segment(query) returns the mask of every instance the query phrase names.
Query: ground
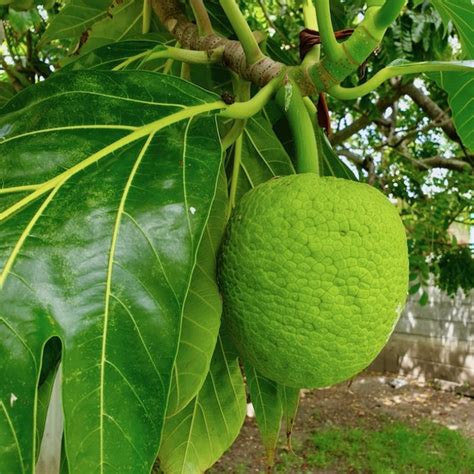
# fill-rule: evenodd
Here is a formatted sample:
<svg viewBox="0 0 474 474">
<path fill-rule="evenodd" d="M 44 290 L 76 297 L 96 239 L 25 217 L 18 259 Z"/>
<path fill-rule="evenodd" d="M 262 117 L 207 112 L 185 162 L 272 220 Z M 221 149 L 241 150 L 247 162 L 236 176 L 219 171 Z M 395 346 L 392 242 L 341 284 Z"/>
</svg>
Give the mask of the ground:
<svg viewBox="0 0 474 474">
<path fill-rule="evenodd" d="M 363 374 L 354 380 L 350 386 L 346 383 L 328 389 L 308 391 L 303 392 L 297 419 L 293 434 L 293 443 L 297 456 L 306 457 L 308 449 L 308 441 L 314 434 L 331 427 L 344 428 L 365 427 L 367 433 L 382 429 L 388 423 L 400 422 L 405 425 L 416 427 L 428 420 L 458 432 L 472 441 L 474 437 L 474 399 L 453 393 L 435 389 L 432 385 L 412 380 L 377 374 Z M 262 455 L 263 451 L 254 419 L 248 417 L 240 435 L 235 444 L 213 468 L 211 473 L 231 472 L 236 473 L 265 472 L 265 463 Z M 302 472 L 300 466 L 297 470 L 284 447 L 280 446 L 277 467 L 278 472 Z M 400 388 L 391 387 L 394 381 L 409 382 Z M 331 470 L 308 469 L 303 472 L 336 472 Z M 351 468 L 350 472 L 360 472 Z M 472 470 L 467 472 L 474 473 L 474 464 Z M 314 444 L 309 447 L 314 451 Z M 421 470 L 412 472 L 429 472 Z"/>
</svg>

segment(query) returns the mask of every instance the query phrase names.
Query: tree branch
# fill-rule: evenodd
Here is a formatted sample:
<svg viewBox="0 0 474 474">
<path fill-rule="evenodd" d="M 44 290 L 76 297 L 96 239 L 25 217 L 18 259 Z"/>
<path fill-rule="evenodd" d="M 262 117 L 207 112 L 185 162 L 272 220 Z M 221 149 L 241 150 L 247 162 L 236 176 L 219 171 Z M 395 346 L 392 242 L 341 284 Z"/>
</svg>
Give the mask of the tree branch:
<svg viewBox="0 0 474 474">
<path fill-rule="evenodd" d="M 415 128 L 407 132 L 405 135 L 401 136 L 393 135 L 387 139 L 387 143 L 382 144 L 382 146 L 389 146 L 393 148 L 398 148 L 402 143 L 410 142 L 416 139 L 420 133 L 424 133 L 431 129 L 436 128 L 442 128 L 443 124 L 449 122 L 450 120 L 449 118 L 441 122 L 433 121 L 420 128 Z"/>
<path fill-rule="evenodd" d="M 416 167 L 421 170 L 428 168 L 442 168 L 449 169 L 455 171 L 468 171 L 472 169 L 471 165 L 465 161 L 461 159 L 457 158 L 445 158 L 441 156 L 436 156 L 419 160 L 419 165 Z M 474 158 L 474 154 L 467 157 L 472 160 Z"/>
<path fill-rule="evenodd" d="M 434 168 L 442 168 L 460 172 L 472 170 L 472 166 L 467 162 L 459 158 L 445 158 L 439 155 L 423 159 L 416 159 L 398 150 L 397 153 L 413 163 L 416 169 L 424 171 Z M 367 158 L 363 158 L 356 154 L 345 148 L 338 148 L 337 153 L 347 158 L 359 168 L 361 168 L 369 172 L 371 163 Z M 474 155 L 470 155 L 469 158 L 474 160 Z"/>
<path fill-rule="evenodd" d="M 341 148 L 337 150 L 338 155 L 344 156 L 352 162 L 359 170 L 362 169 L 366 171 L 368 175 L 367 180 L 368 184 L 372 185 L 376 182 L 377 176 L 376 169 L 373 157 L 371 156 L 363 158 L 360 156 L 345 148 Z"/>
<path fill-rule="evenodd" d="M 271 28 L 280 36 L 282 40 L 286 42 L 289 45 L 293 47 L 295 45 L 291 45 L 291 41 L 289 39 L 282 30 L 278 28 L 276 24 L 273 21 L 270 16 L 263 0 L 257 0 L 258 3 L 269 26 Z"/>
<path fill-rule="evenodd" d="M 440 155 L 437 155 L 432 157 L 419 159 L 412 157 L 407 147 L 402 143 L 399 147 L 394 149 L 395 152 L 412 163 L 415 168 L 421 171 L 426 171 L 433 168 L 441 168 L 448 169 L 460 172 L 464 172 L 471 171 L 474 155 L 470 155 L 463 157 L 446 158 Z M 468 161 L 464 161 L 465 158 Z"/>
<path fill-rule="evenodd" d="M 395 143 L 391 143 L 390 146 L 397 147 L 404 141 L 413 137 L 419 132 L 434 127 L 441 128 L 449 138 L 456 142 L 460 143 L 460 139 L 455 128 L 451 117 L 435 102 L 420 89 L 415 86 L 412 82 L 400 85 L 398 83 L 394 86 L 395 94 L 381 99 L 377 102 L 376 107 L 381 115 L 387 108 L 391 106 L 403 95 L 408 96 L 434 121 L 421 130 L 417 130 L 410 132 L 404 137 L 397 139 Z M 364 114 L 342 130 L 334 134 L 330 139 L 332 145 L 339 145 L 369 125 L 373 122 L 377 123 L 378 118 L 375 119 L 366 114 Z M 394 141 L 397 138 L 393 137 Z"/>
<path fill-rule="evenodd" d="M 368 114 L 363 114 L 362 116 L 355 120 L 349 125 L 342 130 L 334 134 L 330 138 L 330 142 L 334 145 L 338 145 L 342 143 L 358 132 L 366 127 L 375 120 L 375 119 Z M 402 94 L 398 89 L 393 94 L 380 98 L 376 104 L 376 108 L 381 116 L 384 111 L 400 98 Z"/>
<path fill-rule="evenodd" d="M 152 0 L 152 7 L 162 23 L 173 36 L 180 42 L 181 46 L 188 49 L 205 51 L 209 52 L 219 47 L 224 47 L 223 58 L 223 63 L 242 78 L 261 86 L 265 85 L 282 72 L 286 66 L 268 57 L 264 56 L 254 64 L 247 64 L 244 50 L 240 42 L 227 39 L 219 35 L 215 34 L 204 36 L 200 36 L 197 26 L 189 21 L 183 12 L 181 6 L 177 0 Z"/>
<path fill-rule="evenodd" d="M 356 154 L 345 148 L 339 148 L 341 149 L 337 149 L 337 154 L 343 156 L 347 158 L 354 164 L 359 168 L 366 169 L 365 161 L 364 158 L 363 158 Z"/>
<path fill-rule="evenodd" d="M 401 86 L 401 91 L 412 99 L 432 120 L 437 121 L 442 120 L 442 123 L 439 125 L 449 138 L 456 142 L 460 142 L 460 139 L 454 126 L 452 119 L 448 121 L 443 120 L 447 114 L 431 99 L 420 89 L 416 87 L 412 82 Z"/>
</svg>

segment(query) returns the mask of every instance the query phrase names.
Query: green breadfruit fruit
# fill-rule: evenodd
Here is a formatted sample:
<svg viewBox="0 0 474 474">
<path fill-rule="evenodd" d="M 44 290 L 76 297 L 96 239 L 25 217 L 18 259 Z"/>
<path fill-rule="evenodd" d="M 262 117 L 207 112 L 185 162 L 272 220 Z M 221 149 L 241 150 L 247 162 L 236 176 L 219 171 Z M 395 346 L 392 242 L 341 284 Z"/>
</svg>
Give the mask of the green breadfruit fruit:
<svg viewBox="0 0 474 474">
<path fill-rule="evenodd" d="M 271 180 L 255 188 L 243 197 L 230 220 L 221 251 L 219 279 L 224 302 L 224 317 L 240 355 L 267 377 L 288 386 L 309 388 L 329 386 L 352 377 L 370 364 L 386 343 L 405 303 L 408 284 L 408 260 L 405 230 L 396 209 L 382 193 L 366 184 L 335 178 L 320 178 L 312 174 L 301 174 Z"/>
</svg>

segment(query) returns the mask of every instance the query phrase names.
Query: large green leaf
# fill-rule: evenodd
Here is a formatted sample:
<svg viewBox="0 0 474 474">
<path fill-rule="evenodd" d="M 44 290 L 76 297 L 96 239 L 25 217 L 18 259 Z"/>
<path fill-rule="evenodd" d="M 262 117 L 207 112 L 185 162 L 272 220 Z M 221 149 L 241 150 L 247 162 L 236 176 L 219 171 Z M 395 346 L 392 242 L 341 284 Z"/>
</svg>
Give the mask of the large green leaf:
<svg viewBox="0 0 474 474">
<path fill-rule="evenodd" d="M 81 72 L 60 75 L 24 91 L 7 104 L 0 119 L 0 294 L 0 473 L 31 472 L 36 453 L 37 400 L 35 395 L 44 343 L 56 336 L 62 340 L 62 366 L 66 448 L 70 473 L 149 472 L 158 448 L 177 347 L 182 314 L 201 237 L 206 225 L 214 194 L 221 160 L 221 153 L 214 112 L 225 106 L 216 96 L 177 78 L 141 71 L 117 73 Z"/>
<path fill-rule="evenodd" d="M 172 416 L 185 407 L 196 395 L 204 382 L 207 375 L 219 331 L 222 308 L 222 301 L 216 281 L 216 257 L 225 226 L 225 214 L 227 199 L 226 177 L 222 168 L 216 194 L 207 225 L 200 244 L 197 260 L 184 308 L 180 341 L 174 368 L 174 374 L 168 402 L 167 417 Z"/>
<path fill-rule="evenodd" d="M 474 152 L 474 116 L 473 112 L 474 96 L 474 72 L 458 73 L 448 72 L 432 73 L 430 75 L 448 94 L 448 99 L 453 115 L 453 119 L 458 133 L 465 147 Z"/>
<path fill-rule="evenodd" d="M 446 26 L 451 20 L 455 26 L 460 38 L 465 56 L 470 59 L 474 58 L 474 9 L 472 0 L 431 0 L 440 14 Z"/>
<path fill-rule="evenodd" d="M 133 36 L 142 33 L 143 9 L 143 0 L 114 0 L 112 6 L 110 15 L 95 23 L 90 30 L 87 41 L 81 49 L 81 54 L 88 52 L 106 44 L 122 40 Z"/>
<path fill-rule="evenodd" d="M 246 394 L 239 363 L 237 356 L 227 345 L 224 338 L 219 337 L 208 376 L 197 397 L 176 415 L 166 420 L 159 455 L 160 468 L 167 474 L 179 474 L 202 473 L 216 462 L 236 438 L 244 421 L 246 410 Z"/>
<path fill-rule="evenodd" d="M 16 91 L 10 83 L 6 81 L 0 80 L 0 109 L 14 96 Z"/>
<path fill-rule="evenodd" d="M 126 40 L 110 44 L 104 45 L 83 54 L 63 67 L 59 72 L 67 72 L 86 69 L 91 70 L 110 70 L 126 61 L 130 58 L 151 51 L 161 43 L 157 39 L 142 39 L 138 40 Z M 143 69 L 146 64 L 142 60 L 138 60 L 129 65 L 129 69 Z"/>
<path fill-rule="evenodd" d="M 231 24 L 220 3 L 219 0 L 206 0 L 206 7 L 213 26 L 216 31 L 222 35 L 229 37 L 233 35 L 234 31 Z"/>
<path fill-rule="evenodd" d="M 283 413 L 283 409 L 281 397 L 281 386 L 277 383 L 261 375 L 257 370 L 247 364 L 245 369 L 247 384 L 251 401 L 254 407 L 256 420 L 261 438 L 266 451 L 267 463 L 268 469 L 274 465 L 275 452 L 279 436 Z"/>
<path fill-rule="evenodd" d="M 319 168 L 321 176 L 332 176 L 350 180 L 357 180 L 357 178 L 349 167 L 344 163 L 340 159 L 333 149 L 323 129 L 316 125 L 315 126 L 315 132 L 317 135 L 317 139 L 319 154 Z"/>
<path fill-rule="evenodd" d="M 276 176 L 282 176 L 295 173 L 292 163 L 285 149 L 275 134 L 269 121 L 262 115 L 258 115 L 249 119 L 244 130 L 241 168 L 239 176 L 238 189 L 238 196 L 240 196 L 257 185 L 266 181 Z"/>
<path fill-rule="evenodd" d="M 94 23 L 106 17 L 108 9 L 113 0 L 70 0 L 64 7 L 59 14 L 53 17 L 41 39 L 42 44 L 55 39 L 73 39 L 78 38 Z"/>
<path fill-rule="evenodd" d="M 37 424 L 36 425 L 38 447 L 42 438 L 48 411 L 51 393 L 58 370 L 61 353 L 61 341 L 57 338 L 51 338 L 43 349 L 42 363 L 38 386 Z"/>
<path fill-rule="evenodd" d="M 448 93 L 450 106 L 452 111 L 456 129 L 462 141 L 467 148 L 472 151 L 474 150 L 474 117 L 472 113 L 472 105 L 474 101 L 474 73 L 470 72 L 463 73 L 447 72 L 443 72 L 438 74 L 430 74 L 437 82 Z M 433 0 L 433 3 L 441 15 L 443 21 L 446 25 L 451 21 L 455 26 L 460 38 L 464 57 L 468 59 L 474 59 L 474 8 L 472 0 Z"/>
</svg>

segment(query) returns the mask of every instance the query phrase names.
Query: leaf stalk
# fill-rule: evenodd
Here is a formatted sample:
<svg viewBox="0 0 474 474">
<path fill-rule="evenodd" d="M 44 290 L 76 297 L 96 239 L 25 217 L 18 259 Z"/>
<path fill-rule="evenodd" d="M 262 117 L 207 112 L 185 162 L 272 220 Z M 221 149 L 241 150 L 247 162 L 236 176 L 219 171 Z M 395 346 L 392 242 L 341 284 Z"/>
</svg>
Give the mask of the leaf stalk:
<svg viewBox="0 0 474 474">
<path fill-rule="evenodd" d="M 227 117 L 237 119 L 245 119 L 254 115 L 263 109 L 263 108 L 275 94 L 279 88 L 283 80 L 283 76 L 280 75 L 271 81 L 257 92 L 250 100 L 243 102 L 237 102 L 229 106 L 219 114 L 223 117 Z"/>
<path fill-rule="evenodd" d="M 297 173 L 315 173 L 319 176 L 319 162 L 318 151 L 314 129 L 310 116 L 307 110 L 302 96 L 297 86 L 290 83 L 291 87 L 290 93 L 288 87 L 282 87 L 278 92 L 276 98 L 277 102 L 285 111 L 295 143 L 297 168 Z M 292 95 L 288 99 L 288 94 Z"/>
<path fill-rule="evenodd" d="M 236 34 L 241 44 L 244 51 L 247 64 L 251 65 L 256 63 L 264 57 L 258 45 L 258 43 L 245 18 L 235 0 L 220 0 L 220 3 Z"/>
<path fill-rule="evenodd" d="M 332 61 L 338 61 L 344 54 L 342 47 L 337 41 L 332 24 L 329 0 L 315 0 L 316 13 L 319 25 L 319 30 L 321 37 L 321 41 L 325 55 Z"/>
<path fill-rule="evenodd" d="M 364 84 L 354 87 L 349 88 L 338 85 L 332 87 L 327 91 L 334 97 L 341 100 L 353 100 L 368 94 L 380 86 L 384 82 L 394 77 L 411 74 L 434 72 L 451 71 L 465 72 L 474 70 L 474 62 L 469 61 L 465 62 L 424 62 L 409 64 L 404 64 L 397 66 L 388 66 L 378 72 Z"/>
<path fill-rule="evenodd" d="M 374 23 L 377 28 L 381 29 L 385 29 L 391 25 L 397 18 L 399 16 L 402 9 L 406 5 L 406 0 L 386 0 L 384 4 L 380 8 L 376 14 L 374 18 Z"/>
<path fill-rule="evenodd" d="M 150 31 L 151 21 L 151 11 L 152 13 L 151 5 L 151 1 L 149 0 L 143 0 L 142 24 L 142 34 L 146 34 Z"/>
<path fill-rule="evenodd" d="M 231 188 L 230 188 L 228 205 L 226 213 L 226 220 L 229 219 L 234 208 L 236 203 L 236 197 L 238 180 L 240 172 L 242 158 L 243 142 L 243 136 L 241 133 L 237 138 L 234 145 L 234 158 L 232 174 L 231 181 Z"/>
<path fill-rule="evenodd" d="M 221 61 L 224 51 L 224 47 L 219 47 L 209 51 L 198 51 L 179 48 L 170 46 L 156 51 L 152 50 L 143 52 L 129 58 L 113 68 L 114 71 L 122 70 L 131 64 L 139 60 L 143 60 L 143 63 L 157 59 L 169 59 L 191 64 L 213 64 Z"/>
<path fill-rule="evenodd" d="M 194 14 L 198 28 L 199 34 L 203 36 L 210 35 L 214 33 L 214 31 L 206 8 L 202 0 L 190 0 L 190 4 Z"/>
</svg>

